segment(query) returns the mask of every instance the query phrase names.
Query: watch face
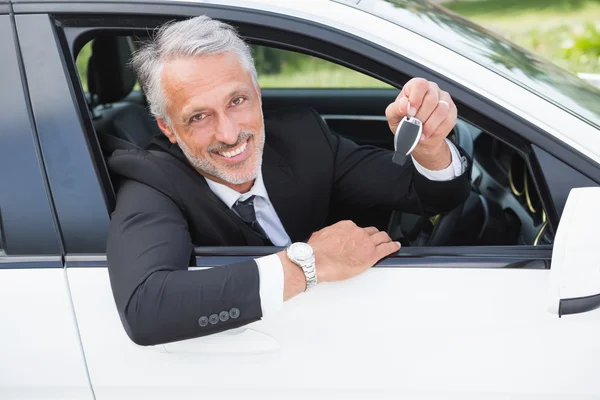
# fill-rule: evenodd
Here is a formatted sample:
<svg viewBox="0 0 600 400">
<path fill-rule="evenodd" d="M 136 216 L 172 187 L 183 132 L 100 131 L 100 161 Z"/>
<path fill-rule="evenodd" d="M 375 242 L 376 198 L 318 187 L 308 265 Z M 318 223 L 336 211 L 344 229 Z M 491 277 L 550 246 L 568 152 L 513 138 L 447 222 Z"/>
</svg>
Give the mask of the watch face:
<svg viewBox="0 0 600 400">
<path fill-rule="evenodd" d="M 290 251 L 294 258 L 301 260 L 305 260 L 309 258 L 313 255 L 312 247 L 304 243 L 295 243 L 291 246 Z"/>
</svg>

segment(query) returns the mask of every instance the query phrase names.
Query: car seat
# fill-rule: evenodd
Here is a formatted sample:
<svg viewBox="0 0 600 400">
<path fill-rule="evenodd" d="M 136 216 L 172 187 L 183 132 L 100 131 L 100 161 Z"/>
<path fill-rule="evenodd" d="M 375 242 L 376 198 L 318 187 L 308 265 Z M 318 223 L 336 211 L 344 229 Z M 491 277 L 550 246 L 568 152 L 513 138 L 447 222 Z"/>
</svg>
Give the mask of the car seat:
<svg viewBox="0 0 600 400">
<path fill-rule="evenodd" d="M 162 134 L 154 118 L 146 107 L 126 98 L 132 92 L 137 80 L 135 73 L 129 65 L 133 52 L 133 47 L 129 37 L 109 35 L 96 37 L 92 44 L 92 52 L 88 62 L 87 76 L 90 99 L 90 107 L 93 119 L 93 124 L 105 154 L 110 154 L 124 141 L 134 146 L 145 148 L 156 134 Z"/>
</svg>

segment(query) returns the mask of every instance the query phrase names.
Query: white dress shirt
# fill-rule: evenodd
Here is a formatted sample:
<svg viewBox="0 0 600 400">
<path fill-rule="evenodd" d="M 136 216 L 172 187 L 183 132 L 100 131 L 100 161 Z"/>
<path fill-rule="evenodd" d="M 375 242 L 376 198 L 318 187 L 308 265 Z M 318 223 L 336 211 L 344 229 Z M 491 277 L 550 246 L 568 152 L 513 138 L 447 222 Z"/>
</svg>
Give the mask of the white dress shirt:
<svg viewBox="0 0 600 400">
<path fill-rule="evenodd" d="M 280 220 L 269 198 L 263 179 L 261 170 L 257 177 L 249 192 L 242 194 L 222 184 L 206 179 L 207 184 L 214 193 L 231 209 L 238 200 L 245 200 L 251 196 L 255 195 L 254 204 L 256 217 L 274 246 L 290 246 L 291 241 Z M 259 292 L 263 317 L 268 315 L 280 309 L 283 304 L 284 280 L 283 267 L 277 254 L 266 256 L 255 259 L 259 272 Z M 413 157 L 413 162 L 417 171 L 430 180 L 443 181 L 450 180 L 462 174 L 466 167 L 466 159 L 462 158 L 454 145 L 447 138 L 446 141 L 451 149 L 452 159 L 451 163 L 447 168 L 437 171 L 429 170 L 418 164 Z"/>
</svg>

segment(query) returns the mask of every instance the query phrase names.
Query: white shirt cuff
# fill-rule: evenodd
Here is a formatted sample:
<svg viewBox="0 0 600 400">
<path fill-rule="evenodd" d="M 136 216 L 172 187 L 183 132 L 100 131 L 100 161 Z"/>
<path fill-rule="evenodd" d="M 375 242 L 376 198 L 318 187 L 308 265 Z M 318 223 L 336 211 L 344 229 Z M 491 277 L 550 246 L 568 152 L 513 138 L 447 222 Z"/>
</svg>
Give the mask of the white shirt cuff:
<svg viewBox="0 0 600 400">
<path fill-rule="evenodd" d="M 452 160 L 449 166 L 445 169 L 436 171 L 427 169 L 422 166 L 411 156 L 416 169 L 421 174 L 427 178 L 434 181 L 446 181 L 451 180 L 461 175 L 466 170 L 466 159 L 462 158 L 455 145 L 450 140 L 446 138 L 446 142 L 450 148 Z"/>
<path fill-rule="evenodd" d="M 263 318 L 270 314 L 275 312 L 282 308 L 283 303 L 284 279 L 283 267 L 280 258 L 276 253 L 268 256 L 262 257 L 255 259 L 259 272 L 259 292 Z"/>
</svg>

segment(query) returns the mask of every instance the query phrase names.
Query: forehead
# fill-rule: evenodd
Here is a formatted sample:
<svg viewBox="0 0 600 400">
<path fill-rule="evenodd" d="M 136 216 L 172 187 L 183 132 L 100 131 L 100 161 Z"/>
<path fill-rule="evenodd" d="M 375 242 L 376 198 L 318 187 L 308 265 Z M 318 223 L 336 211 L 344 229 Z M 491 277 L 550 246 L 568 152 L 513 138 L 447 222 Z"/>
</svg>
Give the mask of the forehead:
<svg viewBox="0 0 600 400">
<path fill-rule="evenodd" d="M 173 59 L 166 62 L 163 71 L 161 79 L 163 88 L 168 96 L 173 99 L 182 96 L 186 98 L 193 97 L 213 98 L 221 92 L 225 93 L 245 87 L 252 88 L 253 84 L 251 75 L 243 66 L 237 54 L 233 52 L 225 52 L 225 53 Z"/>
</svg>

